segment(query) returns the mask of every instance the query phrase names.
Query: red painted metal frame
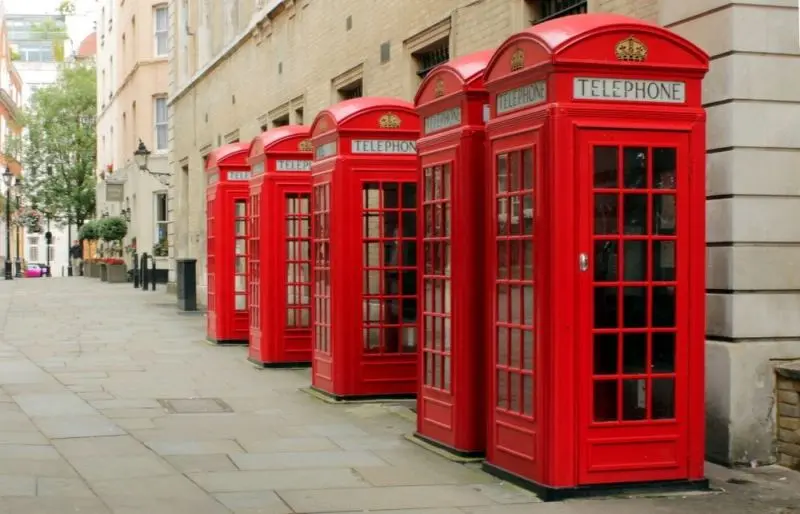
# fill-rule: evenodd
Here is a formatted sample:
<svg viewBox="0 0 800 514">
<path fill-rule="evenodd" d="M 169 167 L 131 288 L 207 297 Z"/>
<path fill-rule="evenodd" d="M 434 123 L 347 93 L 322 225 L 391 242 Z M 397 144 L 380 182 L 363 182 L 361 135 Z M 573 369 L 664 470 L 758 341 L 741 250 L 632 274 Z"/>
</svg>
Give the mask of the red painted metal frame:
<svg viewBox="0 0 800 514">
<path fill-rule="evenodd" d="M 416 144 L 419 134 L 419 119 L 411 104 L 394 98 L 365 97 L 341 102 L 321 112 L 312 124 L 312 139 L 315 155 L 312 171 L 312 182 L 314 294 L 313 317 L 314 323 L 312 388 L 335 398 L 407 397 L 416 395 L 417 377 L 416 319 L 407 319 L 416 315 L 416 222 L 418 175 Z M 383 154 L 385 141 L 391 141 L 403 153 Z M 355 145 L 363 145 L 357 153 L 352 151 Z M 382 141 L 378 143 L 361 143 L 357 141 Z"/>
<path fill-rule="evenodd" d="M 418 143 L 422 175 L 419 229 L 422 239 L 418 260 L 420 272 L 420 370 L 417 415 L 417 436 L 461 456 L 479 456 L 485 452 L 486 423 L 485 419 L 486 351 L 483 334 L 486 328 L 483 255 L 486 195 L 491 183 L 485 167 L 485 130 L 484 109 L 488 104 L 488 94 L 483 86 L 483 72 L 494 52 L 486 50 L 454 59 L 432 70 L 419 87 L 415 100 L 424 133 Z"/>
<path fill-rule="evenodd" d="M 251 143 L 248 162 L 252 171 L 250 182 L 251 227 L 250 270 L 250 286 L 251 300 L 249 361 L 265 367 L 284 367 L 307 366 L 311 364 L 311 317 L 310 224 L 311 166 L 310 128 L 305 126 L 283 126 L 258 135 Z"/>
<path fill-rule="evenodd" d="M 234 143 L 217 148 L 209 154 L 206 167 L 207 191 L 207 258 L 208 292 L 207 339 L 218 344 L 248 344 L 249 314 L 247 306 L 246 250 L 247 246 L 246 232 L 247 222 L 248 181 L 250 170 L 247 163 L 248 143 Z M 237 293 L 236 283 L 241 284 Z"/>
<path fill-rule="evenodd" d="M 623 484 L 704 484 L 705 188 L 705 115 L 701 101 L 701 82 L 708 68 L 708 57 L 701 49 L 663 28 L 624 16 L 593 14 L 564 17 L 538 25 L 511 37 L 498 48 L 483 76 L 491 97 L 491 121 L 487 124 L 493 180 L 492 193 L 502 207 L 515 171 L 534 187 L 533 227 L 522 240 L 532 241 L 534 270 L 519 302 L 536 304 L 531 325 L 498 318 L 501 304 L 497 287 L 507 293 L 516 282 L 500 264 L 498 246 L 511 244 L 497 206 L 488 210 L 487 268 L 496 275 L 492 289 L 492 376 L 488 403 L 490 423 L 485 469 L 541 491 L 546 499 L 586 493 L 596 487 Z M 647 324 L 635 330 L 594 327 L 593 316 L 603 311 L 594 301 L 595 272 L 601 273 L 594 249 L 632 244 L 652 249 L 665 241 L 677 243 L 675 280 L 656 279 L 650 258 L 639 280 L 599 284 L 615 288 L 619 303 L 613 305 L 621 327 L 628 312 L 623 286 L 643 288 L 652 303 L 657 291 L 674 286 L 677 323 L 671 327 L 656 327 L 654 314 L 647 314 Z M 677 180 L 672 189 L 655 189 L 652 177 L 635 192 L 616 186 L 604 189 L 593 186 L 594 153 L 597 146 L 617 146 L 616 169 L 622 181 L 622 151 L 634 148 L 646 166 L 640 171 L 652 175 L 655 152 L 676 153 Z M 586 77 L 685 81 L 685 102 L 672 104 L 574 99 L 573 79 Z M 648 229 L 640 235 L 593 235 L 595 199 L 599 209 L 606 193 L 622 203 L 634 192 L 646 195 Z M 499 384 L 515 360 L 525 362 L 525 339 L 518 345 L 503 340 L 504 353 L 498 352 L 498 331 L 524 329 L 533 326 L 533 359 L 529 386 L 508 378 Z M 540 81 L 546 83 L 546 97 L 539 103 L 497 113 L 497 95 Z M 657 407 L 650 389 L 658 378 L 674 381 L 674 417 L 654 420 Z M 677 232 L 670 235 L 654 234 L 654 208 L 676 196 Z M 674 370 L 658 370 L 653 341 L 665 333 L 675 334 Z M 648 47 L 645 61 L 619 61 L 615 56 L 616 44 L 632 36 Z M 632 372 L 623 356 L 629 331 L 644 341 L 643 370 Z M 624 413 L 623 389 L 633 380 L 641 396 L 636 407 Z M 611 404 L 593 400 L 595 388 L 617 391 Z M 617 342 L 602 350 L 594 347 L 593 336 Z M 598 376 L 598 362 L 612 361 L 612 371 Z M 516 151 L 530 150 L 533 158 L 526 166 L 523 152 L 511 165 Z M 589 256 L 587 271 L 579 270 L 579 255 Z M 533 394 L 534 404 L 526 415 L 525 394 Z M 617 254 L 614 270 L 623 269 L 625 256 Z M 497 177 L 502 174 L 506 190 L 499 190 Z M 606 412 L 606 421 L 599 421 L 597 412 Z M 511 388 L 524 398 L 515 401 Z M 503 212 L 513 214 L 510 202 Z M 513 405 L 522 404 L 522 414 Z"/>
</svg>

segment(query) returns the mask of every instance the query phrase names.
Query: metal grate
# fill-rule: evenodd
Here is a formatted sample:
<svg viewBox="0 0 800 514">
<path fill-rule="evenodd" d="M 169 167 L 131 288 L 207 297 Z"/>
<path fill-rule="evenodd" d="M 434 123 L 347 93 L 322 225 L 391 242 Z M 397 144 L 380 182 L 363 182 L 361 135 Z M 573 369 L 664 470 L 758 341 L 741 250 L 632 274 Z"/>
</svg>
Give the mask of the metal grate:
<svg viewBox="0 0 800 514">
<path fill-rule="evenodd" d="M 448 41 L 444 41 L 441 45 L 426 51 L 418 53 L 415 56 L 419 65 L 419 69 L 416 74 L 421 78 L 424 78 L 431 70 L 440 64 L 447 62 L 449 59 L 449 45 Z"/>
<path fill-rule="evenodd" d="M 556 18 L 570 15 L 587 13 L 588 0 L 542 0 L 540 3 L 540 15 L 537 19 L 533 21 L 533 24 L 538 24 Z"/>
</svg>

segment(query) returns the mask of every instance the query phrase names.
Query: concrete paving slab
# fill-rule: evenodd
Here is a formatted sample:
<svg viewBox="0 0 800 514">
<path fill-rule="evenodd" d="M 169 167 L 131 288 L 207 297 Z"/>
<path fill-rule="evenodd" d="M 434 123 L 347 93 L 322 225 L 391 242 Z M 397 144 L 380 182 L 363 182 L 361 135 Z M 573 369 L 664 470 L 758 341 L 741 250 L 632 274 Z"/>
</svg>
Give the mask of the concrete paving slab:
<svg viewBox="0 0 800 514">
<path fill-rule="evenodd" d="M 123 479 L 137 479 L 171 475 L 177 474 L 176 470 L 155 455 L 139 455 L 135 456 L 72 457 L 68 459 L 82 477 L 91 483 L 104 480 Z"/>
<path fill-rule="evenodd" d="M 165 460 L 182 473 L 202 473 L 224 471 L 235 471 L 237 468 L 226 454 L 210 454 L 206 455 L 194 454 L 189 455 L 174 455 L 164 456 Z"/>
<path fill-rule="evenodd" d="M 26 498 L 22 497 L 12 498 L 5 498 L 0 501 L 0 509 L 4 509 L 9 514 L 112 514 L 112 512 L 101 500 L 94 498 L 73 498 L 60 496 L 62 497 L 44 497 Z"/>
<path fill-rule="evenodd" d="M 233 454 L 229 456 L 241 470 L 298 469 L 329 468 L 349 468 L 361 466 L 379 466 L 388 464 L 372 453 L 364 451 L 326 451 L 322 452 L 297 452 L 254 454 Z"/>
<path fill-rule="evenodd" d="M 67 392 L 59 393 L 21 394 L 13 397 L 22 410 L 30 417 L 67 416 L 96 415 L 97 411 L 86 402 L 75 394 Z"/>
<path fill-rule="evenodd" d="M 60 453 L 68 458 L 83 457 L 111 457 L 152 455 L 152 453 L 144 444 L 126 434 L 121 436 L 99 437 L 78 438 L 55 440 L 53 443 Z"/>
<path fill-rule="evenodd" d="M 268 490 L 287 490 L 308 488 L 310 484 L 317 489 L 332 489 L 369 487 L 369 484 L 352 469 L 337 469 L 274 470 L 270 471 L 242 471 L 199 473 L 191 473 L 187 476 L 208 492 L 234 492 Z"/>
<path fill-rule="evenodd" d="M 48 477 L 72 477 L 76 476 L 76 472 L 70 464 L 63 459 L 50 460 L 10 459 L 0 459 L 0 475 Z"/>
<path fill-rule="evenodd" d="M 280 438 L 282 437 L 263 438 L 257 435 L 257 438 L 237 438 L 237 442 L 249 453 L 269 453 L 292 452 L 315 452 L 329 450 L 339 450 L 341 448 L 329 438 L 317 437 Z"/>
<path fill-rule="evenodd" d="M 56 460 L 60 459 L 60 455 L 53 446 L 47 445 L 22 445 L 6 444 L 0 446 L 0 460 L 6 459 L 43 460 Z"/>
<path fill-rule="evenodd" d="M 79 478 L 59 478 L 39 477 L 37 480 L 37 496 L 47 497 L 74 498 L 95 498 L 94 494 L 83 480 Z"/>
<path fill-rule="evenodd" d="M 148 447 L 156 453 L 163 456 L 168 455 L 178 455 L 227 454 L 245 453 L 245 451 L 235 440 L 211 440 L 201 441 L 179 440 L 173 441 L 157 441 L 146 443 Z"/>
<path fill-rule="evenodd" d="M 75 416 L 60 416 L 32 418 L 33 422 L 42 432 L 46 436 L 51 439 L 103 436 L 124 435 L 126 432 L 107 418 L 98 414 L 93 415 Z"/>
<path fill-rule="evenodd" d="M 36 481 L 35 477 L 15 475 L 0 475 L 0 497 L 11 496 L 36 496 Z"/>
<path fill-rule="evenodd" d="M 0 432 L 0 444 L 24 444 L 37 445 L 48 444 L 48 439 L 44 437 L 40 432 L 31 430 L 33 431 L 4 431 Z"/>
<path fill-rule="evenodd" d="M 272 491 L 257 491 L 253 492 L 225 493 L 215 494 L 216 499 L 230 510 L 237 514 L 289 514 L 293 512 L 280 497 Z"/>
</svg>

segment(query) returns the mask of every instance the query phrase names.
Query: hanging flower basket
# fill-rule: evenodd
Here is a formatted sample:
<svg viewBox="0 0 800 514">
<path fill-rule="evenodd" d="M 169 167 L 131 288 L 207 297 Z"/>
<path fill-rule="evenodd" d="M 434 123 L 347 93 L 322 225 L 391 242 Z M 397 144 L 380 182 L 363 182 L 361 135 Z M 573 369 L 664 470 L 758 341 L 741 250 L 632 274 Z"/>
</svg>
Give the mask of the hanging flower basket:
<svg viewBox="0 0 800 514">
<path fill-rule="evenodd" d="M 15 224 L 19 227 L 25 228 L 28 232 L 35 233 L 41 232 L 44 215 L 42 213 L 30 207 L 22 207 L 16 211 Z"/>
</svg>

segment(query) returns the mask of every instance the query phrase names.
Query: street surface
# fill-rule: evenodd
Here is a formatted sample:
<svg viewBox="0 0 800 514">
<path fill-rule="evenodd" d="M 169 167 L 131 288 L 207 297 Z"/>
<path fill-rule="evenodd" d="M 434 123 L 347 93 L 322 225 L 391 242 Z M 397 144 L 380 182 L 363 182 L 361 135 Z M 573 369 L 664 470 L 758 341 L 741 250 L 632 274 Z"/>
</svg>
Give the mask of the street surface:
<svg viewBox="0 0 800 514">
<path fill-rule="evenodd" d="M 298 390 L 308 384 L 308 371 L 258 370 L 246 361 L 244 347 L 214 347 L 204 342 L 204 317 L 177 314 L 174 298 L 163 291 L 143 292 L 126 284 L 110 285 L 94 279 L 75 277 L 0 282 L 0 514 L 101 513 L 129 514 L 308 513 L 373 511 L 434 514 L 575 514 L 608 512 L 616 514 L 710 513 L 800 513 L 800 474 L 776 467 L 734 471 L 708 465 L 716 493 L 539 504 L 533 495 L 481 473 L 477 466 L 452 463 L 403 439 L 414 427 L 407 410 L 399 404 L 329 405 Z"/>
</svg>

